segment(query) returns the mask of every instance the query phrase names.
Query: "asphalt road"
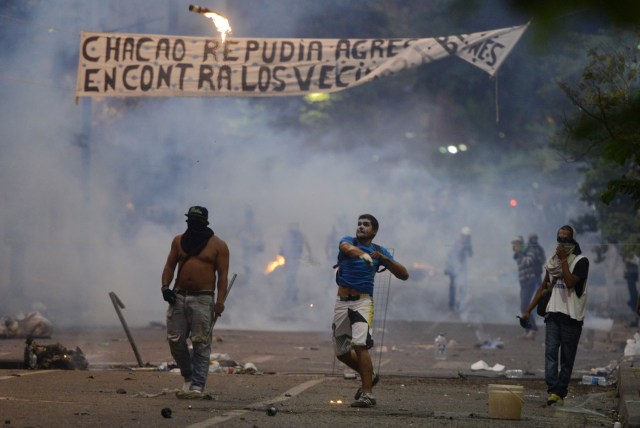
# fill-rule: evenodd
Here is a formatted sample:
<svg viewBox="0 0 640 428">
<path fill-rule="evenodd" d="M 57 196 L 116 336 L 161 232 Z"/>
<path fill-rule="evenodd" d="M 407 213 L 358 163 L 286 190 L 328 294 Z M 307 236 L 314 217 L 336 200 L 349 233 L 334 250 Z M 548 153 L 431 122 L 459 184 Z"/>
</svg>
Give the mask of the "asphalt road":
<svg viewBox="0 0 640 428">
<path fill-rule="evenodd" d="M 215 332 L 214 352 L 220 361 L 234 360 L 240 365 L 251 362 L 259 371 L 254 374 L 211 373 L 205 390 L 213 396 L 213 400 L 179 400 L 174 392 L 183 382 L 177 373 L 157 370 L 165 362 L 172 363 L 161 325 L 131 330 L 144 365 L 140 367 L 123 330 L 119 327 L 56 332 L 52 338 L 39 340 L 41 344 L 58 343 L 69 348 L 81 347 L 89 362 L 89 371 L 0 369 L 0 422 L 5 427 L 96 426 L 293 427 L 305 426 L 332 427 L 366 423 L 373 427 L 420 426 L 511 427 L 612 426 L 617 417 L 618 398 L 614 387 L 580 385 L 581 376 L 593 368 L 605 366 L 612 360 L 621 358 L 625 340 L 634 332 L 614 327 L 613 332 L 584 331 L 574 371 L 574 381 L 564 407 L 556 409 L 545 407 L 546 391 L 543 379 L 543 342 L 541 337 L 534 341 L 519 339 L 522 332 L 517 326 L 490 325 L 477 332 L 477 326 L 458 323 L 390 322 L 376 332 L 377 345 L 373 353 L 374 365 L 382 376 L 375 392 L 379 404 L 373 409 L 354 409 L 349 406 L 360 380 L 345 378 L 345 367 L 333 359 L 329 332 L 291 332 L 220 330 Z M 488 384 L 522 385 L 524 390 L 520 421 L 490 419 L 488 411 Z M 23 359 L 23 339 L 0 339 L 0 364 L 8 368 L 10 361 Z M 522 378 L 508 379 L 503 372 L 471 371 L 471 365 L 481 360 L 491 367 L 498 364 L 525 372 Z M 433 339 L 440 330 L 446 332 L 449 339 L 448 356 L 444 361 L 434 359 Z M 478 336 L 489 338 L 492 343 L 503 342 L 502 347 L 491 349 L 479 348 Z M 171 408 L 171 419 L 160 415 L 163 408 Z M 278 410 L 272 417 L 266 413 L 271 405 Z"/>
</svg>

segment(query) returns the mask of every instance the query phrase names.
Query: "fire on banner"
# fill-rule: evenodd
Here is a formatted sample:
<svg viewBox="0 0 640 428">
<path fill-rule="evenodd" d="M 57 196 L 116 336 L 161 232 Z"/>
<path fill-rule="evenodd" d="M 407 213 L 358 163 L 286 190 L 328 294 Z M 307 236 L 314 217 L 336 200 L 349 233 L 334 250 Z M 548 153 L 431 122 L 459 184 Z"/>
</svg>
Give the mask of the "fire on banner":
<svg viewBox="0 0 640 428">
<path fill-rule="evenodd" d="M 76 96 L 99 97 L 112 96 L 291 96 L 320 92 L 337 92 L 453 55 L 461 58 L 493 76 L 529 25 L 525 25 L 464 35 L 429 38 L 383 39 L 283 39 L 261 38 L 227 38 L 225 42 L 216 38 L 134 34 L 82 32 L 76 89 Z"/>
</svg>

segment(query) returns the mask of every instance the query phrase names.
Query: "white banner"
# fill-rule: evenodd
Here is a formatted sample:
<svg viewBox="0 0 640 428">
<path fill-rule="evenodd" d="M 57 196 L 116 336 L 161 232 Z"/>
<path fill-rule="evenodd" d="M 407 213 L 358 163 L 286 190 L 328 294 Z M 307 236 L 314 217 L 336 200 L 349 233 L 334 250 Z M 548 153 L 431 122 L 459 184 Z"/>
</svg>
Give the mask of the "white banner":
<svg viewBox="0 0 640 428">
<path fill-rule="evenodd" d="M 115 96 L 289 96 L 320 92 L 336 92 L 453 55 L 458 56 L 493 76 L 527 28 L 528 24 L 520 26 L 464 35 L 416 39 L 284 39 L 262 38 L 229 38 L 223 43 L 217 38 L 82 32 L 76 91 L 76 95 L 94 97 Z"/>
</svg>

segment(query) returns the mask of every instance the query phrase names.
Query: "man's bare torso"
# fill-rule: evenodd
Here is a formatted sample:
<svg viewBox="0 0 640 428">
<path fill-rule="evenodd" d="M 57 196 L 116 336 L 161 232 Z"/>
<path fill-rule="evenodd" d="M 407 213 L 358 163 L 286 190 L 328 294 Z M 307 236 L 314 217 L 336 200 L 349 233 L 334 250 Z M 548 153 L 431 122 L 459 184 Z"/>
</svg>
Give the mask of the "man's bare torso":
<svg viewBox="0 0 640 428">
<path fill-rule="evenodd" d="M 206 246 L 198 255 L 191 257 L 184 263 L 187 253 L 181 248 L 180 241 L 182 235 L 178 235 L 175 239 L 176 246 L 178 249 L 178 258 L 181 269 L 177 281 L 176 288 L 183 290 L 193 291 L 214 290 L 216 283 L 216 273 L 218 269 L 218 257 L 223 242 L 215 235 L 210 238 Z"/>
</svg>

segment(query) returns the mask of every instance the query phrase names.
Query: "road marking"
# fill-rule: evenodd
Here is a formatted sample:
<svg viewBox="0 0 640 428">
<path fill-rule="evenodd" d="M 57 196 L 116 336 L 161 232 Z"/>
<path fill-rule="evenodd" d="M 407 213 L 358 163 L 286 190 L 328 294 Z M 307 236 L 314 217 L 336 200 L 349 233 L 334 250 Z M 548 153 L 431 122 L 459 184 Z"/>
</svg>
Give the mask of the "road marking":
<svg viewBox="0 0 640 428">
<path fill-rule="evenodd" d="M 201 422 L 187 426 L 190 428 L 203 428 L 210 427 L 248 413 L 253 410 L 261 408 L 269 404 L 285 401 L 322 382 L 326 379 L 324 378 L 319 379 L 309 380 L 290 389 L 284 393 L 273 398 L 274 399 L 260 401 L 249 405 L 249 409 L 240 409 L 225 411 L 224 415 L 213 417 Z"/>
<path fill-rule="evenodd" d="M 249 361 L 253 363 L 261 363 L 269 361 L 273 359 L 275 357 L 272 355 L 262 355 L 260 356 L 252 356 L 245 358 L 245 361 Z"/>
<path fill-rule="evenodd" d="M 29 402 L 34 403 L 32 402 L 47 403 L 55 403 L 60 404 L 58 403 L 73 404 L 78 404 L 78 402 L 76 401 L 65 401 L 43 400 L 35 400 L 32 398 L 25 398 L 27 399 L 22 398 L 8 397 L 0 396 L 0 401 L 22 401 Z"/>
<path fill-rule="evenodd" d="M 41 374 L 52 373 L 56 371 L 54 370 L 41 370 L 37 371 L 20 373 L 17 373 L 13 375 L 5 376 L 0 377 L 0 381 L 4 380 L 13 379 L 25 376 L 32 375 Z"/>
</svg>

